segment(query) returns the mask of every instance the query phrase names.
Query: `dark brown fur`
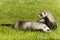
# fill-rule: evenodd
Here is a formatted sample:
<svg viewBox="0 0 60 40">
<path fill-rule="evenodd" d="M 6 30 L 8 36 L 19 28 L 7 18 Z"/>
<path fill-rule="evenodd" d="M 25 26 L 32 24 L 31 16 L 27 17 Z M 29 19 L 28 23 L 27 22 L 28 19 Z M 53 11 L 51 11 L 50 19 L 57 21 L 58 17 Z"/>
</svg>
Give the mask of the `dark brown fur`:
<svg viewBox="0 0 60 40">
<path fill-rule="evenodd" d="M 54 22 L 55 23 L 50 22 L 48 18 L 47 17 L 43 18 L 45 19 L 45 24 L 51 29 L 56 29 L 57 28 L 57 24 Z"/>
<path fill-rule="evenodd" d="M 0 24 L 3 26 L 13 26 L 11 27 L 15 28 L 15 24 L 17 23 L 12 23 L 14 24 Z M 18 21 L 17 24 L 18 22 L 18 26 L 20 26 L 27 21 Z"/>
</svg>

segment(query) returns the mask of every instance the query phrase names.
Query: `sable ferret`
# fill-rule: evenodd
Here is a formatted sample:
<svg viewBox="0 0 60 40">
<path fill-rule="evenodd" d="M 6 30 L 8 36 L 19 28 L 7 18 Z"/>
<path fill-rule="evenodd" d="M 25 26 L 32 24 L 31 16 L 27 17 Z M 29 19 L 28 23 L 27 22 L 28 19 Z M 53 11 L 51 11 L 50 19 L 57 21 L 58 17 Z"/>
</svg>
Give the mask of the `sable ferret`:
<svg viewBox="0 0 60 40">
<path fill-rule="evenodd" d="M 40 22 L 44 23 L 51 29 L 56 29 L 57 28 L 57 24 L 55 20 L 51 14 L 50 12 L 46 11 L 42 12 L 40 12 L 42 13 L 38 15 L 40 19 L 37 21 Z M 41 20 L 42 20 L 42 21 L 41 22 Z"/>
<path fill-rule="evenodd" d="M 3 26 L 11 26 L 15 28 L 20 28 L 24 30 L 36 30 L 34 31 L 38 30 L 41 30 L 45 32 L 51 32 L 49 28 L 50 27 L 46 27 L 48 26 L 42 23 L 34 22 L 21 21 L 19 21 L 13 24 L 0 24 Z"/>
</svg>

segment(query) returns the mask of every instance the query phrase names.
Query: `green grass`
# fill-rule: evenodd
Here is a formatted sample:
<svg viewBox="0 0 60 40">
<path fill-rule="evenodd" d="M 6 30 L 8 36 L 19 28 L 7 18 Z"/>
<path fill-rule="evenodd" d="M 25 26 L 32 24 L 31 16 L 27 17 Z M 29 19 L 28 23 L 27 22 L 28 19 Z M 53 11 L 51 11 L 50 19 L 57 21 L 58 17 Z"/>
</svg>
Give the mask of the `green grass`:
<svg viewBox="0 0 60 40">
<path fill-rule="evenodd" d="M 53 32 L 49 33 L 46 33 L 38 31 L 33 32 L 35 31 L 25 31 L 17 29 L 12 29 L 14 28 L 4 26 L 4 27 L 0 25 L 0 40 L 38 40 L 49 39 L 47 40 L 54 39 L 60 39 L 60 24 L 59 26 L 60 22 L 59 19 L 60 21 L 60 0 L 0 0 L 0 24 L 3 23 L 13 23 L 19 20 L 33 21 L 34 21 L 34 22 L 38 20 L 38 19 L 37 15 L 42 11 L 46 10 L 51 12 L 54 17 L 55 18 L 58 25 L 58 28 L 55 30 L 50 30 Z"/>
</svg>

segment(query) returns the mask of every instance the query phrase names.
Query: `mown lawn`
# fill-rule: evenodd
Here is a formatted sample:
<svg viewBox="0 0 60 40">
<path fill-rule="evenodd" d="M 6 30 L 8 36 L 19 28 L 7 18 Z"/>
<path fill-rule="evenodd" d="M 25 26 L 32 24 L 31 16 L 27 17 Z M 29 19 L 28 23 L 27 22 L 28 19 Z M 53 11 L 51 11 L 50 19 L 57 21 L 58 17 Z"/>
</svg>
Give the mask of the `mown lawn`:
<svg viewBox="0 0 60 40">
<path fill-rule="evenodd" d="M 38 17 L 37 16 L 40 12 L 45 10 L 50 11 L 56 20 L 57 24 L 58 24 L 58 28 L 55 30 L 51 30 L 52 32 L 50 33 L 46 33 L 38 31 L 25 31 L 18 29 L 14 29 L 10 27 L 2 26 L 0 25 L 0 40 L 40 40 L 47 39 L 45 40 L 57 39 L 55 40 L 60 39 L 60 24 L 59 26 L 60 22 L 59 19 L 60 21 L 60 0 L 0 0 L 0 24 L 4 23 L 13 23 L 19 20 L 33 21 L 34 21 L 34 22 L 38 20 Z"/>
</svg>

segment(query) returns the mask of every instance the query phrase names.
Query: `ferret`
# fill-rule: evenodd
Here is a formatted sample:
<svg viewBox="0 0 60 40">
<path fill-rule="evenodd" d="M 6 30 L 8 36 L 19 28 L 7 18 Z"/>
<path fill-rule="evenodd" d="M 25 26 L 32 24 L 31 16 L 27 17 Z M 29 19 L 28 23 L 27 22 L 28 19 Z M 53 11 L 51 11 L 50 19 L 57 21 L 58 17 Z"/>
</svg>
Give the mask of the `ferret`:
<svg viewBox="0 0 60 40">
<path fill-rule="evenodd" d="M 46 11 L 42 12 L 37 16 L 41 19 L 37 21 L 40 22 L 44 23 L 51 29 L 56 29 L 57 28 L 57 24 L 54 18 L 51 14 L 50 12 Z M 43 19 L 45 21 L 40 21 Z"/>
<path fill-rule="evenodd" d="M 51 32 L 49 28 L 50 27 L 46 27 L 48 26 L 42 23 L 34 22 L 21 21 L 19 21 L 13 24 L 0 24 L 3 26 L 11 26 L 15 28 L 21 28 L 23 30 L 32 30 L 36 31 L 41 30 L 44 32 Z"/>
</svg>

